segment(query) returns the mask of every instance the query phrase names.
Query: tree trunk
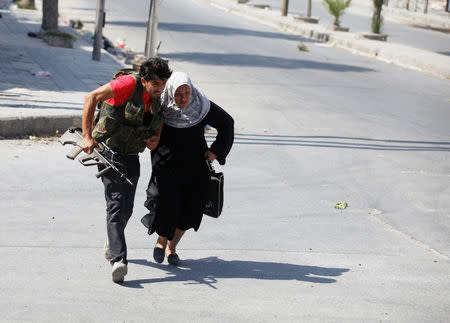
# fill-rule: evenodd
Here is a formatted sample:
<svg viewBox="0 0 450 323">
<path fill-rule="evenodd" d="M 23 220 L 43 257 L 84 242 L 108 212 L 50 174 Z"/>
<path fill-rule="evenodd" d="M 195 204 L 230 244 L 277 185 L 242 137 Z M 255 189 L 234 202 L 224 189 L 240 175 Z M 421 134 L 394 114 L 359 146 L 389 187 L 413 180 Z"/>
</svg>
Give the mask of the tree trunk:
<svg viewBox="0 0 450 323">
<path fill-rule="evenodd" d="M 308 0 L 307 5 L 307 17 L 311 17 L 312 5 L 312 1 L 310 0 Z"/>
<path fill-rule="evenodd" d="M 334 22 L 334 26 L 339 27 L 340 27 L 340 24 L 339 17 L 335 17 Z"/>
<path fill-rule="evenodd" d="M 44 31 L 53 31 L 58 30 L 58 0 L 43 0 L 43 11 L 42 24 L 41 29 Z"/>
<path fill-rule="evenodd" d="M 424 14 L 427 14 L 428 13 L 428 9 L 429 1 L 427 0 L 425 0 L 424 10 Z"/>
<path fill-rule="evenodd" d="M 381 32 L 382 17 L 381 14 L 383 2 L 383 0 L 373 0 L 374 7 L 374 11 L 372 19 L 372 32 L 378 34 Z"/>
<path fill-rule="evenodd" d="M 373 18 L 377 20 L 381 19 L 381 7 L 375 7 L 374 14 Z"/>
</svg>

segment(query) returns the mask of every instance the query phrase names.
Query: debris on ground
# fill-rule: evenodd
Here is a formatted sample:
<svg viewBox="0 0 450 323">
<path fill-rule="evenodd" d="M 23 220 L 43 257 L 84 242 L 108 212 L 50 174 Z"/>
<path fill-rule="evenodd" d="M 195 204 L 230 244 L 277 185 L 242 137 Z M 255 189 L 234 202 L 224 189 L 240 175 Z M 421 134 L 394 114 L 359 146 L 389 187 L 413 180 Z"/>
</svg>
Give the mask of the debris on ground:
<svg viewBox="0 0 450 323">
<path fill-rule="evenodd" d="M 308 47 L 304 44 L 300 42 L 297 47 L 298 47 L 298 48 L 300 51 L 309 52 L 309 51 Z"/>
<path fill-rule="evenodd" d="M 132 61 L 135 54 L 133 49 L 129 48 L 126 44 L 126 41 L 121 39 L 117 40 L 116 44 L 112 44 L 114 43 L 106 37 L 102 36 L 102 48 L 106 50 L 120 60 L 123 60 L 125 64 L 130 64 L 130 61 Z M 82 39 L 93 45 L 94 39 L 94 34 L 90 31 L 83 29 L 84 25 L 80 19 L 71 19 L 69 20 L 65 20 L 65 22 L 68 26 L 76 31 L 80 35 Z"/>
<path fill-rule="evenodd" d="M 342 210 L 347 208 L 348 207 L 348 203 L 346 202 L 338 202 L 334 207 L 334 208 Z"/>
<path fill-rule="evenodd" d="M 82 20 L 78 19 L 76 20 L 70 20 L 69 22 L 69 26 L 74 29 L 82 29 L 84 25 L 81 21 Z"/>
<path fill-rule="evenodd" d="M 39 71 L 32 74 L 33 75 L 37 77 L 49 77 L 51 74 L 47 71 Z"/>
</svg>

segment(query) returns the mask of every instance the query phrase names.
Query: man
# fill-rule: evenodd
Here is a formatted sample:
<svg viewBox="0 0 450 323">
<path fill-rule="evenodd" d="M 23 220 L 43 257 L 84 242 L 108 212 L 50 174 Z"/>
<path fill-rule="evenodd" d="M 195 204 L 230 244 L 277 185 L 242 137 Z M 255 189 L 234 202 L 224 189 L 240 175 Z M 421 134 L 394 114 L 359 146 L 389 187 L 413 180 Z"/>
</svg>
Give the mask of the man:
<svg viewBox="0 0 450 323">
<path fill-rule="evenodd" d="M 141 65 L 139 72 L 121 76 L 89 93 L 85 96 L 82 120 L 83 150 L 87 153 L 91 153 L 98 140 L 106 143 L 111 149 L 117 153 L 114 157 L 117 165 L 134 184 L 122 183 L 113 173 L 107 173 L 101 178 L 105 188 L 105 196 L 107 207 L 107 233 L 108 241 L 105 245 L 105 257 L 112 263 L 112 281 L 121 283 L 127 273 L 127 249 L 125 239 L 124 230 L 133 210 L 135 192 L 140 173 L 139 155 L 146 147 L 152 150 L 157 146 L 162 125 L 163 114 L 159 102 L 159 98 L 164 89 L 167 79 L 171 76 L 172 72 L 169 68 L 167 60 L 156 57 L 148 60 Z M 97 122 L 93 125 L 93 117 L 98 102 L 102 102 Z"/>
</svg>

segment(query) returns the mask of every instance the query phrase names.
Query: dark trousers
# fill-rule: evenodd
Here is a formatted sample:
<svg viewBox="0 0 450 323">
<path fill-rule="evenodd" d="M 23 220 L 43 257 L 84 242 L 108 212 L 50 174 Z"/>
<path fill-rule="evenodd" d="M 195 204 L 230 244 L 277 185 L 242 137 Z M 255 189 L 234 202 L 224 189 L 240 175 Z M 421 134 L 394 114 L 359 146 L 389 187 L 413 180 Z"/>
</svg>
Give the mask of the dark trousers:
<svg viewBox="0 0 450 323">
<path fill-rule="evenodd" d="M 107 231 L 109 250 L 112 257 L 111 262 L 112 263 L 122 260 L 127 264 L 127 249 L 124 231 L 128 221 L 132 214 L 137 183 L 140 175 L 140 165 L 138 156 L 119 156 L 116 160 L 121 164 L 120 168 L 134 184 L 133 186 L 122 182 L 111 172 L 102 177 L 102 181 L 104 185 L 105 191 L 107 218 Z"/>
</svg>

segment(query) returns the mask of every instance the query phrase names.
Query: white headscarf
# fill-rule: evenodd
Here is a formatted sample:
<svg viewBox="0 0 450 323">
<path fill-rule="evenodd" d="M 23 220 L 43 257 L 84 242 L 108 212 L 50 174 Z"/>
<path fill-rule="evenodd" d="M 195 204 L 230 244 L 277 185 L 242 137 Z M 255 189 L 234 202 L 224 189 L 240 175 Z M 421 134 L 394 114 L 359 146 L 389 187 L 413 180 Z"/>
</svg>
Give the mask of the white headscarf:
<svg viewBox="0 0 450 323">
<path fill-rule="evenodd" d="M 164 123 L 173 127 L 180 128 L 185 128 L 193 126 L 201 122 L 209 111 L 210 107 L 210 101 L 205 95 L 193 86 L 189 77 L 185 72 L 174 72 L 168 80 L 164 91 L 161 96 L 161 102 L 166 113 L 164 120 Z M 174 96 L 177 88 L 185 84 L 190 87 L 191 92 L 189 104 L 184 108 L 178 106 L 175 101 Z"/>
</svg>

